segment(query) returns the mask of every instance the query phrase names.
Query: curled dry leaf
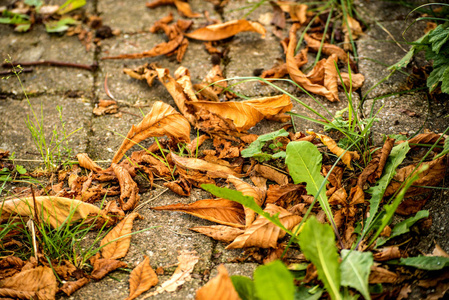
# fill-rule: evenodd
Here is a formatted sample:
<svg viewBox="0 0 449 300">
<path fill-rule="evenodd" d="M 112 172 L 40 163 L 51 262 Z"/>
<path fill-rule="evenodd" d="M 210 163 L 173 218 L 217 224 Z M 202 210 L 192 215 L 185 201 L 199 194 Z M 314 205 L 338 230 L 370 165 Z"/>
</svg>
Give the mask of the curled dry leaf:
<svg viewBox="0 0 449 300">
<path fill-rule="evenodd" d="M 174 3 L 179 13 L 184 16 L 190 18 L 197 18 L 202 16 L 201 14 L 197 13 L 193 13 L 193 12 L 188 2 L 181 1 L 179 0 L 175 0 Z"/>
<path fill-rule="evenodd" d="M 359 154 L 355 151 L 346 151 L 346 150 L 339 147 L 335 141 L 331 138 L 325 135 L 319 134 L 312 132 L 307 131 L 309 134 L 318 136 L 319 137 L 323 144 L 328 147 L 329 150 L 338 157 L 342 155 L 341 159 L 350 170 L 353 170 L 353 167 L 351 165 L 351 160 L 354 159 L 358 160 L 360 158 Z"/>
<path fill-rule="evenodd" d="M 68 296 L 69 296 L 82 287 L 89 283 L 90 279 L 89 280 L 86 276 L 75 281 L 68 281 L 63 284 L 63 286 L 59 289 L 63 292 Z"/>
<path fill-rule="evenodd" d="M 199 259 L 196 251 L 191 251 L 183 250 L 179 251 L 178 260 L 179 263 L 177 268 L 171 277 L 171 278 L 164 282 L 156 291 L 146 295 L 143 299 L 146 299 L 155 295 L 165 292 L 173 292 L 186 281 L 191 281 L 191 274 L 195 266 Z"/>
<path fill-rule="evenodd" d="M 132 270 L 129 281 L 130 285 L 130 293 L 126 300 L 130 300 L 135 298 L 141 294 L 157 284 L 159 280 L 155 272 L 152 268 L 149 261 L 149 257 L 145 256 L 144 260 L 135 268 Z"/>
<path fill-rule="evenodd" d="M 359 22 L 350 16 L 348 15 L 346 18 L 347 23 L 343 25 L 343 31 L 345 35 L 344 38 L 344 49 L 348 51 L 352 51 L 353 49 L 352 48 L 351 39 L 354 40 L 358 38 L 359 36 L 363 34 L 363 31 L 361 26 Z"/>
<path fill-rule="evenodd" d="M 254 168 L 255 171 L 261 176 L 268 179 L 273 181 L 281 185 L 289 184 L 288 183 L 288 176 L 268 166 L 257 164 Z"/>
<path fill-rule="evenodd" d="M 128 265 L 124 262 L 118 260 L 94 257 L 92 258 L 91 259 L 91 265 L 93 266 L 93 270 L 90 276 L 91 278 L 95 280 L 99 280 L 101 279 L 111 272 L 119 268 L 123 268 L 127 266 Z"/>
<path fill-rule="evenodd" d="M 94 219 L 98 217 L 98 221 L 107 221 L 110 219 L 100 213 L 100 209 L 96 206 L 77 200 L 62 197 L 40 196 L 35 197 L 35 203 L 31 197 L 18 199 L 7 200 L 2 203 L 2 214 L 0 220 L 8 219 L 8 215 L 19 215 L 25 217 L 35 216 L 36 211 L 40 221 L 44 221 L 51 225 L 53 228 L 57 228 L 69 218 L 70 222 L 74 222 L 87 219 L 89 217 Z M 36 208 L 34 205 L 36 202 Z"/>
<path fill-rule="evenodd" d="M 136 144 L 150 137 L 158 137 L 166 135 L 180 141 L 190 142 L 190 126 L 187 120 L 172 107 L 164 102 L 158 101 L 154 103 L 154 104 L 151 110 L 137 126 L 133 125 L 119 149 L 115 155 L 112 162 L 117 163 L 122 158 L 126 151 Z"/>
<path fill-rule="evenodd" d="M 240 300 L 239 294 L 236 291 L 232 282 L 224 265 L 219 265 L 217 269 L 218 269 L 218 275 L 212 279 L 204 286 L 197 290 L 196 295 L 196 300 L 207 300 L 211 299 L 211 296 L 216 299 L 236 300 Z"/>
<path fill-rule="evenodd" d="M 359 89 L 363 84 L 365 79 L 364 75 L 363 75 L 359 73 L 351 73 L 351 77 L 348 73 L 344 72 L 340 72 L 341 78 L 338 76 L 337 78 L 339 86 L 344 84 L 347 90 L 349 91 L 351 86 L 353 91 Z M 340 80 L 343 79 L 343 84 Z"/>
<path fill-rule="evenodd" d="M 214 222 L 230 226 L 244 228 L 244 223 L 245 215 L 242 204 L 226 199 L 219 198 L 217 199 L 209 199 L 199 200 L 190 204 L 173 204 L 165 206 L 153 207 L 152 210 L 159 210 L 180 211 Z"/>
<path fill-rule="evenodd" d="M 184 35 L 190 38 L 205 41 L 216 41 L 225 39 L 235 35 L 241 32 L 250 31 L 256 32 L 262 35 L 262 38 L 265 38 L 266 30 L 261 24 L 257 22 L 253 22 L 245 20 L 235 20 L 220 24 L 210 25 L 196 30 L 192 32 Z"/>
<path fill-rule="evenodd" d="M 362 188 L 366 182 L 374 183 L 376 179 L 380 178 L 382 174 L 385 164 L 390 153 L 394 145 L 395 139 L 394 139 L 388 137 L 384 144 L 382 148 L 373 153 L 370 161 L 358 178 L 357 185 Z"/>
<path fill-rule="evenodd" d="M 277 3 L 281 8 L 283 11 L 289 13 L 291 18 L 293 22 L 299 22 L 300 24 L 304 24 L 307 20 L 307 10 L 308 6 L 305 4 L 300 4 L 296 2 L 292 1 L 277 1 Z"/>
<path fill-rule="evenodd" d="M 373 256 L 375 261 L 386 261 L 394 259 L 397 259 L 401 257 L 401 253 L 398 246 L 390 246 L 392 247 L 387 247 L 379 249 L 377 249 L 378 251 L 376 254 L 375 252 Z"/>
<path fill-rule="evenodd" d="M 445 257 L 449 257 L 449 254 L 445 251 L 437 244 L 435 244 L 435 247 L 432 253 L 432 256 L 438 256 Z"/>
<path fill-rule="evenodd" d="M 216 240 L 228 243 L 232 242 L 232 241 L 240 235 L 244 233 L 244 230 L 237 228 L 228 226 L 218 225 L 213 225 L 209 226 L 200 226 L 191 228 L 189 229 L 200 233 L 210 237 Z"/>
<path fill-rule="evenodd" d="M 58 284 L 51 268 L 44 266 L 40 266 L 35 268 L 23 271 L 0 282 L 0 297 L 10 298 L 31 299 L 55 299 L 55 295 L 57 290 Z"/>
<path fill-rule="evenodd" d="M 99 172 L 103 170 L 100 166 L 98 166 L 95 162 L 91 160 L 87 154 L 88 153 L 81 153 L 76 155 L 77 158 L 80 166 L 87 169 L 97 172 Z"/>
<path fill-rule="evenodd" d="M 277 239 L 284 237 L 286 233 L 280 228 L 272 223 L 262 216 L 258 216 L 256 220 L 252 223 L 250 227 L 246 228 L 244 234 L 239 236 L 230 244 L 225 249 L 231 249 L 251 247 L 270 248 L 277 248 Z M 281 207 L 268 203 L 264 211 L 272 215 L 279 213 L 278 217 L 281 223 L 289 230 L 293 228 L 302 220 L 302 217 L 292 214 Z"/>
<path fill-rule="evenodd" d="M 296 184 L 285 184 L 283 185 L 270 185 L 267 194 L 266 203 L 272 203 L 282 207 L 286 209 L 289 209 L 294 206 L 302 202 L 301 196 L 307 194 L 307 192 L 304 185 Z"/>
<path fill-rule="evenodd" d="M 332 54 L 326 61 L 324 65 L 324 69 L 325 73 L 324 78 L 324 85 L 329 91 L 332 95 L 334 99 L 330 101 L 339 101 L 338 92 L 338 79 L 337 81 L 338 76 L 336 66 L 337 61 L 338 63 L 338 58 L 336 54 Z"/>
<path fill-rule="evenodd" d="M 253 197 L 253 198 L 257 205 L 261 207 L 263 205 L 266 195 L 266 190 L 262 190 L 247 183 L 242 180 L 230 175 L 227 180 L 229 182 L 233 184 L 238 191 L 242 192 L 243 195 Z M 256 212 L 249 208 L 244 207 L 245 217 L 245 227 L 249 227 L 253 222 L 256 216 Z"/>
<path fill-rule="evenodd" d="M 228 175 L 232 175 L 237 177 L 241 176 L 230 168 L 217 164 L 204 161 L 200 159 L 183 157 L 177 155 L 171 152 L 172 159 L 177 166 L 183 169 L 188 169 L 205 172 L 212 178 L 227 178 Z"/>
<path fill-rule="evenodd" d="M 398 279 L 398 275 L 397 274 L 387 270 L 388 269 L 382 268 L 375 265 L 371 266 L 371 271 L 369 277 L 369 284 L 388 283 L 393 283 Z"/>
<path fill-rule="evenodd" d="M 111 166 L 119 181 L 121 194 L 119 200 L 121 208 L 125 211 L 131 210 L 136 206 L 140 199 L 140 196 L 138 195 L 139 189 L 138 185 L 136 184 L 127 170 L 121 166 L 114 163 L 112 163 Z"/>
<path fill-rule="evenodd" d="M 286 62 L 282 64 L 274 67 L 268 70 L 266 70 L 262 73 L 260 77 L 263 78 L 267 79 L 282 78 L 288 74 L 289 74 Z M 294 58 L 296 62 L 296 66 L 298 69 L 300 68 L 308 62 L 307 54 L 308 50 L 307 48 L 303 48 Z"/>
<path fill-rule="evenodd" d="M 147 84 L 151 87 L 154 81 L 154 80 L 157 76 L 156 68 L 156 64 L 149 64 L 147 63 L 134 69 L 124 68 L 123 71 L 124 73 L 133 78 L 139 80 L 146 80 Z"/>
<path fill-rule="evenodd" d="M 181 177 L 177 179 L 179 180 L 164 183 L 164 186 L 168 188 L 175 193 L 181 196 L 189 196 L 190 194 L 191 189 L 191 185 L 185 178 Z"/>
<path fill-rule="evenodd" d="M 109 232 L 102 240 L 100 244 L 101 248 L 102 257 L 106 259 L 117 259 L 125 257 L 127 253 L 130 246 L 131 239 L 131 235 L 134 219 L 137 218 L 144 219 L 137 213 L 133 212 L 126 217 Z"/>
</svg>

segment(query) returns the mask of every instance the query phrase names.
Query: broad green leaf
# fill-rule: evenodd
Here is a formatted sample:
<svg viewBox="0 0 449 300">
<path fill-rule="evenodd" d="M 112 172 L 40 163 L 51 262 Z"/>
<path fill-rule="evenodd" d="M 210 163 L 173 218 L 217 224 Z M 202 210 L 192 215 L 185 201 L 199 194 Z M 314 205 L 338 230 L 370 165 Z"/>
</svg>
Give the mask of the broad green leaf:
<svg viewBox="0 0 449 300">
<path fill-rule="evenodd" d="M 254 271 L 254 281 L 257 297 L 262 300 L 293 300 L 295 291 L 294 280 L 293 276 L 284 264 L 281 261 L 277 260 L 273 262 L 259 267 Z"/>
<path fill-rule="evenodd" d="M 286 157 L 285 161 L 288 167 L 291 176 L 295 184 L 306 182 L 306 189 L 308 193 L 318 198 L 321 207 L 326 214 L 328 220 L 333 221 L 333 218 L 326 194 L 326 190 L 324 187 L 326 183 L 325 178 L 320 174 L 322 162 L 322 156 L 316 147 L 316 146 L 309 142 L 305 141 L 300 141 L 296 142 L 291 142 L 287 145 L 286 152 Z"/>
<path fill-rule="evenodd" d="M 242 276 L 232 276 L 230 277 L 234 287 L 242 300 L 257 300 L 260 298 L 257 298 L 255 291 L 255 287 L 254 283 L 250 278 Z"/>
<path fill-rule="evenodd" d="M 268 141 L 272 141 L 279 137 L 288 136 L 288 132 L 284 129 L 280 129 L 280 130 L 272 132 L 267 134 L 261 135 L 245 149 L 241 151 L 242 157 L 253 157 L 260 161 L 264 161 L 276 158 L 282 157 L 282 154 L 277 154 L 277 153 L 273 155 L 263 152 L 262 149 Z"/>
<path fill-rule="evenodd" d="M 445 257 L 433 256 L 418 256 L 416 257 L 401 258 L 400 261 L 400 265 L 402 265 L 414 267 L 419 269 L 428 270 L 440 270 L 444 268 L 445 267 L 449 266 L 449 258 Z"/>
<path fill-rule="evenodd" d="M 377 181 L 376 185 L 366 192 L 373 194 L 370 200 L 369 199 L 370 204 L 369 217 L 366 219 L 364 228 L 361 235 L 360 239 L 362 239 L 370 229 L 370 226 L 376 215 L 381 201 L 385 192 L 385 191 L 393 177 L 396 173 L 396 169 L 402 162 L 405 158 L 407 153 L 410 149 L 408 142 L 404 142 L 392 148 L 392 150 L 388 158 L 383 172 L 383 176 Z"/>
<path fill-rule="evenodd" d="M 398 236 L 408 232 L 410 231 L 409 228 L 411 227 L 418 221 L 429 216 L 429 211 L 427 210 L 422 210 L 418 212 L 417 212 L 415 216 L 409 218 L 399 223 L 394 226 L 391 232 L 391 235 L 387 238 L 380 237 L 377 241 L 376 243 L 376 247 L 383 245 L 388 241 Z"/>
<path fill-rule="evenodd" d="M 312 288 L 308 288 L 304 286 L 299 286 L 296 291 L 295 296 L 295 300 L 319 300 L 323 292 L 323 289 L 319 288 L 318 289 L 314 287 Z"/>
<path fill-rule="evenodd" d="M 429 32 L 429 41 L 432 45 L 431 44 L 432 51 L 436 52 L 438 55 L 443 45 L 448 41 L 449 37 L 449 29 L 447 24 L 441 24 L 436 27 L 436 28 Z"/>
<path fill-rule="evenodd" d="M 371 267 L 373 263 L 373 256 L 371 252 L 364 252 L 354 251 L 343 249 L 341 252 L 342 261 L 340 265 L 341 275 L 341 285 L 351 287 L 357 290 L 362 294 L 365 299 L 370 299 L 369 285 L 368 281 Z"/>
<path fill-rule="evenodd" d="M 311 217 L 303 226 L 303 228 L 299 236 L 299 243 L 301 250 L 304 254 L 315 266 L 317 270 L 319 279 L 323 282 L 325 287 L 332 299 L 342 299 L 340 292 L 340 280 L 339 257 L 335 243 L 335 235 L 329 224 L 321 224 L 315 217 Z"/>
<path fill-rule="evenodd" d="M 61 15 L 62 15 L 74 10 L 83 6 L 86 4 L 86 0 L 68 0 L 58 9 L 57 13 Z"/>
<path fill-rule="evenodd" d="M 14 29 L 15 31 L 20 32 L 26 32 L 30 29 L 31 25 L 32 24 L 21 24 L 17 25 Z"/>
<path fill-rule="evenodd" d="M 18 173 L 22 175 L 26 173 L 28 171 L 21 165 L 16 165 L 16 169 Z"/>
</svg>

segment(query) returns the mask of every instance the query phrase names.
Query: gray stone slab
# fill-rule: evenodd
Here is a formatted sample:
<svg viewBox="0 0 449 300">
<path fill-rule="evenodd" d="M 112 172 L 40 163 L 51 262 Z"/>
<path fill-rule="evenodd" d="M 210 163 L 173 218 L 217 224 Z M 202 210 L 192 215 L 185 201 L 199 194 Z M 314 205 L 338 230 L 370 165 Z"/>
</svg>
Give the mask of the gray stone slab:
<svg viewBox="0 0 449 300">
<path fill-rule="evenodd" d="M 404 5 L 399 4 L 394 1 L 375 1 L 355 0 L 354 3 L 355 8 L 365 22 L 383 21 L 404 20 L 407 16 L 412 10 L 420 5 L 425 4 L 430 2 L 421 0 L 413 0 L 403 1 Z M 418 16 L 417 13 L 413 13 L 408 17 L 413 20 Z"/>
<path fill-rule="evenodd" d="M 61 125 L 58 112 L 56 108 L 58 105 L 62 107 L 62 118 L 65 123 L 66 132 L 69 133 L 79 128 L 83 128 L 67 138 L 67 140 L 74 156 L 78 153 L 85 152 L 87 143 L 87 136 L 92 108 L 88 100 L 81 98 L 68 98 L 57 96 L 44 96 L 29 99 L 39 120 L 41 115 L 41 104 L 43 113 L 45 135 L 48 143 L 51 139 L 52 133 L 55 128 L 61 132 Z M 20 159 L 37 160 L 42 159 L 33 141 L 32 136 L 25 122 L 27 115 L 34 120 L 30 106 L 26 100 L 0 100 L 0 148 L 16 153 L 16 158 Z M 37 163 L 32 163 L 20 162 L 23 164 L 36 167 Z"/>
<path fill-rule="evenodd" d="M 256 263 L 225 263 L 224 265 L 226 268 L 228 272 L 229 276 L 231 276 L 235 275 L 248 277 L 252 279 L 253 277 L 254 270 L 260 265 Z M 215 268 L 213 268 L 210 275 L 210 279 L 218 275 L 218 271 L 216 266 Z"/>
<path fill-rule="evenodd" d="M 387 80 L 374 87 L 377 84 L 384 78 L 390 74 L 388 67 L 398 62 L 406 53 L 410 47 L 405 42 L 402 33 L 408 25 L 403 21 L 380 22 L 380 24 L 385 30 L 378 25 L 373 25 L 357 43 L 357 49 L 359 57 L 359 72 L 365 76 L 365 82 L 362 88 L 363 96 L 372 88 L 373 88 L 366 97 L 373 98 L 395 92 L 404 88 L 406 81 L 407 75 L 398 71 Z M 406 41 L 412 42 L 424 34 L 424 23 L 418 23 L 404 35 Z M 412 64 L 408 68 L 404 69 L 405 73 L 410 72 Z M 395 37 L 395 43 L 391 36 Z"/>
<path fill-rule="evenodd" d="M 77 37 L 60 36 L 47 34 L 43 27 L 36 28 L 28 33 L 17 33 L 8 28 L 4 29 L 0 30 L 0 37 L 3 46 L 0 49 L 0 55 L 2 62 L 6 59 L 13 61 L 25 62 L 43 60 L 51 60 L 90 65 L 94 62 L 94 51 L 86 52 L 85 47 L 78 41 Z M 33 66 L 33 72 L 20 74 L 21 79 L 26 92 L 29 94 L 64 92 L 69 90 L 91 92 L 93 87 L 93 73 L 87 70 L 64 67 Z M 12 77 L 7 80 L 0 80 L 0 93 L 19 95 L 23 95 L 23 91 L 17 78 Z"/>
<path fill-rule="evenodd" d="M 238 19 L 246 19 L 254 21 L 262 21 L 269 18 L 267 14 L 271 14 L 273 10 L 271 6 L 268 1 L 266 1 L 257 7 L 255 7 L 261 0 L 234 0 L 229 2 L 224 8 L 223 12 L 224 22 Z M 254 10 L 250 12 L 253 8 Z"/>
</svg>

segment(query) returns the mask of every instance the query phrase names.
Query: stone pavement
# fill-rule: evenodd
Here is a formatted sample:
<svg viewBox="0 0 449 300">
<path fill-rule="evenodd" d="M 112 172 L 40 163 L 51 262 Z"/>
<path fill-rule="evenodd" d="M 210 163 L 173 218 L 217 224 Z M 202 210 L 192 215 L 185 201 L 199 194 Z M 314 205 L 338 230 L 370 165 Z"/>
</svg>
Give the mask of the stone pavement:
<svg viewBox="0 0 449 300">
<path fill-rule="evenodd" d="M 104 56 L 142 52 L 165 40 L 163 34 L 151 34 L 148 29 L 157 20 L 171 11 L 178 18 L 175 7 L 161 7 L 151 10 L 145 7 L 146 0 L 93 0 L 84 8 L 90 14 L 100 14 L 104 24 L 121 31 L 119 36 L 102 41 L 102 46 L 88 53 L 76 37 L 49 35 L 40 26 L 25 34 L 16 33 L 8 26 L 0 26 L 0 58 L 10 57 L 14 61 L 56 60 L 88 64 L 98 63 L 99 67 L 95 72 L 83 70 L 43 66 L 33 67 L 34 71 L 20 76 L 31 103 L 37 112 L 42 105 L 46 128 L 50 132 L 59 121 L 56 106 L 61 105 L 68 132 L 82 128 L 68 140 L 75 154 L 85 152 L 94 160 L 103 161 L 106 167 L 131 126 L 142 120 L 138 116 L 149 111 L 154 100 L 162 100 L 175 107 L 174 101 L 162 85 L 157 82 L 150 89 L 145 82 L 132 79 L 122 72 L 123 67 L 130 68 L 154 61 L 173 72 L 180 64 L 173 58 L 162 57 L 128 60 L 99 60 Z M 424 92 L 408 92 L 397 94 L 405 86 L 406 76 L 398 72 L 366 94 L 368 90 L 389 74 L 384 65 L 390 65 L 398 61 L 405 53 L 398 44 L 408 49 L 401 35 L 406 26 L 405 18 L 410 9 L 381 1 L 355 1 L 369 28 L 357 44 L 359 59 L 359 70 L 366 78 L 364 87 L 353 94 L 354 100 L 363 106 L 359 110 L 365 114 L 384 106 L 378 115 L 380 122 L 373 127 L 377 133 L 386 134 L 404 132 L 411 134 L 425 130 L 441 132 L 448 126 L 449 102 L 429 99 Z M 233 263 L 228 261 L 240 255 L 241 251 L 225 251 L 224 244 L 187 230 L 191 227 L 211 223 L 182 213 L 150 211 L 147 207 L 179 202 L 190 203 L 209 196 L 204 192 L 195 190 L 190 197 L 181 198 L 170 192 L 166 192 L 152 201 L 141 213 L 146 219 L 135 221 L 135 229 L 139 230 L 152 226 L 161 226 L 133 236 L 130 251 L 124 260 L 132 267 L 142 261 L 144 255 L 149 256 L 152 267 L 164 266 L 167 273 L 159 279 L 164 282 L 175 268 L 177 250 L 196 250 L 201 258 L 195 268 L 192 280 L 175 293 L 158 295 L 155 299 L 194 299 L 195 290 L 206 282 L 219 264 L 224 262 L 231 274 L 251 275 L 256 263 Z M 31 110 L 17 79 L 13 77 L 0 81 L 0 148 L 16 153 L 16 158 L 30 161 L 39 159 L 24 120 Z M 283 54 L 278 38 L 271 34 L 271 26 L 267 24 L 268 34 L 264 41 L 255 33 L 241 33 L 223 45 L 229 49 L 222 66 L 225 77 L 252 76 L 255 69 L 272 67 Z M 127 297 L 129 273 L 116 271 L 111 278 L 91 283 L 74 294 L 68 299 L 121 299 Z M 441 201 L 449 199 L 448 193 L 444 192 L 427 206 L 433 218 L 432 233 L 420 243 L 420 249 L 427 254 L 433 238 L 445 249 L 449 251 L 449 208 Z M 182 64 L 190 70 L 193 83 L 200 82 L 213 65 L 201 42 L 191 41 Z M 211 17 L 224 21 L 243 18 L 245 12 L 236 8 L 259 2 L 256 0 L 233 0 L 219 13 L 210 2 L 198 0 L 190 0 L 193 11 L 208 11 Z M 123 112 L 120 118 L 110 115 L 95 117 L 92 111 L 99 99 L 108 99 L 102 85 L 107 74 L 109 90 L 119 101 Z M 277 94 L 275 90 L 256 82 L 237 85 L 235 90 L 248 96 L 265 96 Z M 249 20 L 270 20 L 271 8 L 268 4 L 260 7 L 249 16 Z M 250 131 L 256 133 L 265 133 L 281 128 L 279 123 L 263 121 Z M 332 114 L 348 106 L 343 93 L 339 103 L 330 103 L 324 99 L 317 97 Z M 285 83 L 282 87 L 313 107 L 318 107 L 309 97 Z M 422 35 L 425 24 L 418 24 L 406 33 L 405 37 L 409 42 Z M 296 128 L 300 131 L 318 127 L 295 117 Z M 160 193 L 162 188 L 142 193 L 142 202 L 151 199 Z M 293 111 L 311 116 L 295 101 Z M 195 19 L 196 28 L 206 22 L 204 18 Z M 417 113 L 415 118 L 404 113 L 405 109 Z M 28 168 L 36 167 L 30 162 L 26 162 Z M 65 1 L 55 0 L 51 3 L 61 4 Z M 423 63 L 418 60 L 410 65 Z M 411 72 L 410 66 L 405 72 Z"/>
</svg>

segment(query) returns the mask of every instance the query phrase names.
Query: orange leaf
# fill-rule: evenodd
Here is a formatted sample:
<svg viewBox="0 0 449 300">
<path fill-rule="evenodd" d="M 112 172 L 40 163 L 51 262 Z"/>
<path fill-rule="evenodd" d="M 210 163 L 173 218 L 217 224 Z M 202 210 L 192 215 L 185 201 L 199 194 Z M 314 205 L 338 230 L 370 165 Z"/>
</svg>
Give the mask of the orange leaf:
<svg viewBox="0 0 449 300">
<path fill-rule="evenodd" d="M 379 267 L 372 265 L 371 270 L 369 277 L 369 284 L 386 283 L 393 283 L 398 279 L 398 275 L 384 268 Z"/>
<path fill-rule="evenodd" d="M 289 184 L 288 183 L 288 176 L 268 166 L 257 164 L 254 168 L 255 171 L 261 176 L 268 179 L 273 181 L 281 185 Z"/>
<path fill-rule="evenodd" d="M 234 287 L 232 282 L 224 265 L 219 265 L 217 269 L 218 269 L 218 275 L 212 279 L 204 286 L 197 290 L 196 295 L 196 300 L 207 300 L 211 299 L 211 295 L 213 295 L 213 298 L 216 299 L 237 300 L 241 299 L 238 294 Z"/>
<path fill-rule="evenodd" d="M 178 11 L 178 12 L 186 17 L 190 18 L 194 18 L 201 17 L 201 14 L 197 13 L 193 13 L 190 7 L 189 3 L 183 1 L 177 0 L 175 0 L 174 3 L 175 4 Z"/>
<path fill-rule="evenodd" d="M 230 244 L 225 248 L 228 249 L 245 248 L 249 247 L 272 248 L 276 248 L 278 239 L 283 237 L 286 233 L 280 228 L 272 223 L 262 216 L 258 216 L 256 220 L 251 225 L 251 226 L 245 229 L 245 233 L 239 236 Z M 302 220 L 302 217 L 292 214 L 281 207 L 268 203 L 264 211 L 272 215 L 279 213 L 278 217 L 281 223 L 289 230 L 293 228 Z"/>
<path fill-rule="evenodd" d="M 321 41 L 317 40 L 313 38 L 307 34 L 304 34 L 304 39 L 308 45 L 309 48 L 315 51 L 319 51 L 320 47 L 321 47 L 322 54 L 323 53 L 330 56 L 330 55 L 335 54 L 337 55 L 338 59 L 346 63 L 347 63 L 349 59 L 351 66 L 352 70 L 356 70 L 356 68 L 352 66 L 355 65 L 353 61 L 348 58 L 348 54 L 341 48 L 335 45 L 327 43 L 323 43 L 322 47 L 321 45 Z"/>
<path fill-rule="evenodd" d="M 130 300 L 135 298 L 141 294 L 157 284 L 159 280 L 155 272 L 150 265 L 148 256 L 145 256 L 144 260 L 135 268 L 132 270 L 129 281 L 130 283 L 130 293 L 126 300 Z"/>
<path fill-rule="evenodd" d="M 138 195 L 139 189 L 137 185 L 131 177 L 128 171 L 123 167 L 112 162 L 111 166 L 119 181 L 120 187 L 120 192 L 121 192 L 119 200 L 121 208 L 123 211 L 131 210 L 136 206 L 140 199 L 140 196 Z"/>
<path fill-rule="evenodd" d="M 98 280 L 102 279 L 104 277 L 109 273 L 119 268 L 123 268 L 127 266 L 128 265 L 124 262 L 118 260 L 94 257 L 92 258 L 91 259 L 91 265 L 93 265 L 93 270 L 90 277 L 93 279 Z"/>
<path fill-rule="evenodd" d="M 232 241 L 240 235 L 244 233 L 244 230 L 238 228 L 220 225 L 213 225 L 209 226 L 201 226 L 190 228 L 190 229 L 210 237 L 216 240 L 228 243 L 232 242 Z"/>
<path fill-rule="evenodd" d="M 112 162 L 117 163 L 122 158 L 126 151 L 136 144 L 150 137 L 158 137 L 166 135 L 175 139 L 190 142 L 190 126 L 187 120 L 173 108 L 169 105 L 157 100 L 154 104 L 151 110 L 137 126 L 133 125 L 119 149 L 115 155 Z"/>
<path fill-rule="evenodd" d="M 326 60 L 326 62 L 324 66 L 325 72 L 324 81 L 324 85 L 330 92 L 333 96 L 333 100 L 330 101 L 339 101 L 338 92 L 338 82 L 337 78 L 338 76 L 336 66 L 337 61 L 338 63 L 338 59 L 337 55 L 333 54 Z"/>
<path fill-rule="evenodd" d="M 173 160 L 177 166 L 183 169 L 190 169 L 205 172 L 210 176 L 214 178 L 227 178 L 228 175 L 232 175 L 237 177 L 240 175 L 230 168 L 217 164 L 204 161 L 200 159 L 183 157 L 177 155 L 171 152 L 172 161 Z"/>
<path fill-rule="evenodd" d="M 63 292 L 68 296 L 69 296 L 82 287 L 86 285 L 90 281 L 88 278 L 84 277 L 81 278 L 75 281 L 69 281 L 65 282 L 61 288 L 59 289 Z"/>
<path fill-rule="evenodd" d="M 130 245 L 131 239 L 131 235 L 128 235 L 132 232 L 133 222 L 136 217 L 143 219 L 138 213 L 133 212 L 126 217 L 109 232 L 103 239 L 100 244 L 101 248 L 102 247 L 101 251 L 103 258 L 108 259 L 118 259 L 126 256 Z"/>
<path fill-rule="evenodd" d="M 230 200 L 220 198 L 216 199 L 209 199 L 199 200 L 190 204 L 173 204 L 164 206 L 154 207 L 151 209 L 158 210 L 180 211 L 214 222 L 234 227 L 243 227 L 244 219 L 244 211 L 242 205 Z"/>
<path fill-rule="evenodd" d="M 245 20 L 235 20 L 220 24 L 210 25 L 196 30 L 192 32 L 184 35 L 190 38 L 205 41 L 216 41 L 225 39 L 235 35 L 241 32 L 248 31 L 253 31 L 261 34 L 263 39 L 265 38 L 266 30 L 261 24 L 257 22 L 253 22 Z"/>
<path fill-rule="evenodd" d="M 99 172 L 103 170 L 103 169 L 90 159 L 87 153 L 81 153 L 76 155 L 77 158 L 80 166 L 87 169 L 97 172 Z"/>
<path fill-rule="evenodd" d="M 356 90 L 360 88 L 363 84 L 365 79 L 364 75 L 363 75 L 359 73 L 358 74 L 352 73 L 350 78 L 348 73 L 342 72 L 340 73 L 342 80 L 343 78 L 343 83 L 348 91 L 349 91 L 351 83 L 350 79 L 352 79 L 352 90 Z M 337 81 L 338 79 L 338 84 L 342 85 L 340 78 L 340 76 L 338 76 Z"/>
</svg>

